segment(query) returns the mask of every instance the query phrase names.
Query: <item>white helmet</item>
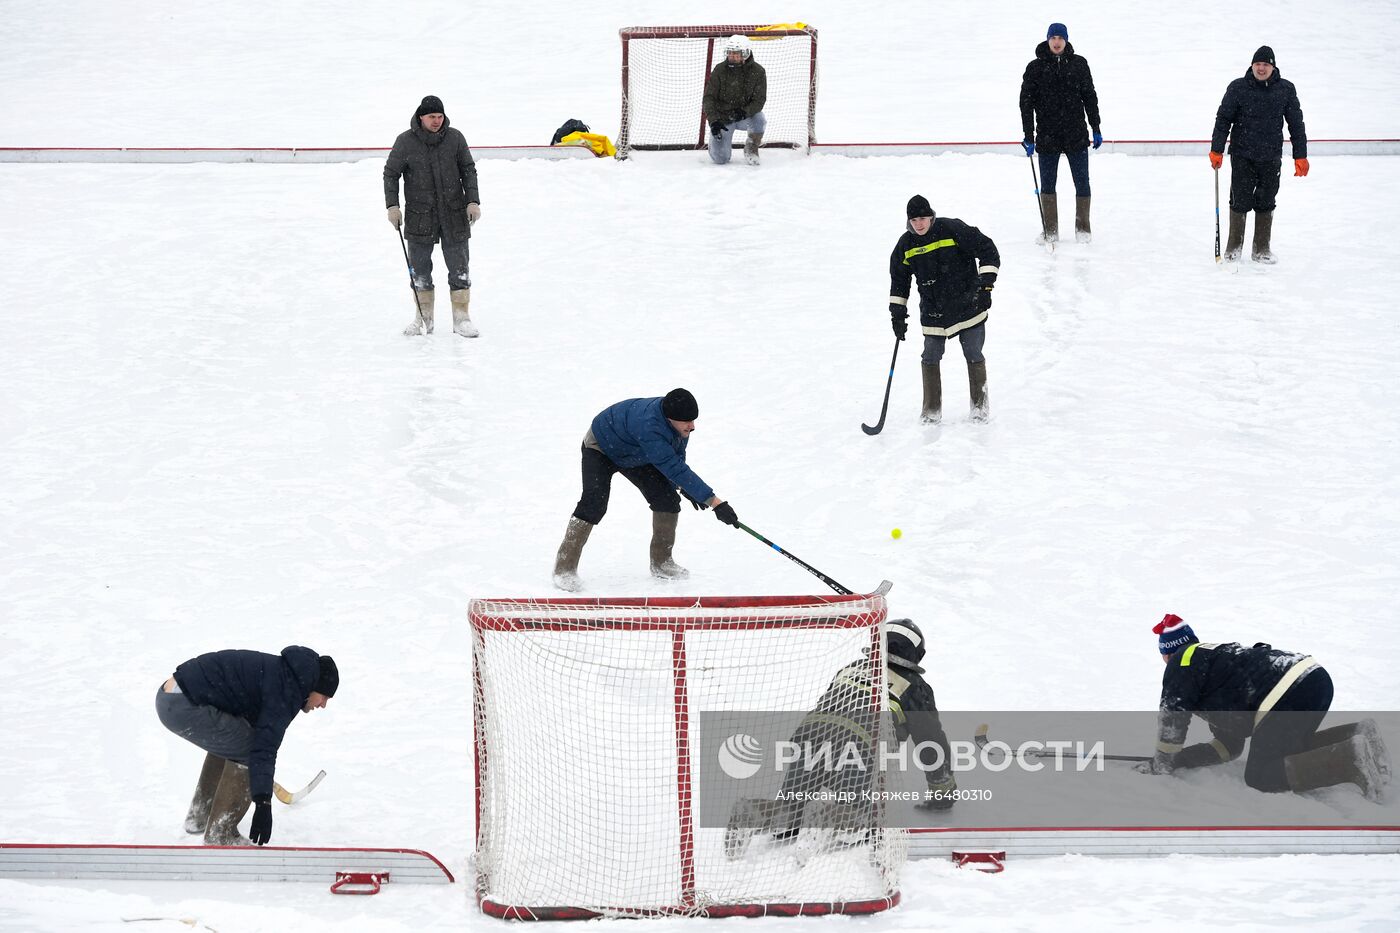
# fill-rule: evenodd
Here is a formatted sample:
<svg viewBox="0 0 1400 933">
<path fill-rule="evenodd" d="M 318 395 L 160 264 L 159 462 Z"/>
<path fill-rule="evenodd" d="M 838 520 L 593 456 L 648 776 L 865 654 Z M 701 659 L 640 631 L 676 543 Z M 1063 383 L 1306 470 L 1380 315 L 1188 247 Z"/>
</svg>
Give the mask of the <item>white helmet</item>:
<svg viewBox="0 0 1400 933">
<path fill-rule="evenodd" d="M 727 58 L 729 52 L 739 52 L 743 61 L 748 61 L 751 57 L 752 53 L 750 40 L 747 36 L 735 34 L 725 41 L 724 51 Z"/>
</svg>

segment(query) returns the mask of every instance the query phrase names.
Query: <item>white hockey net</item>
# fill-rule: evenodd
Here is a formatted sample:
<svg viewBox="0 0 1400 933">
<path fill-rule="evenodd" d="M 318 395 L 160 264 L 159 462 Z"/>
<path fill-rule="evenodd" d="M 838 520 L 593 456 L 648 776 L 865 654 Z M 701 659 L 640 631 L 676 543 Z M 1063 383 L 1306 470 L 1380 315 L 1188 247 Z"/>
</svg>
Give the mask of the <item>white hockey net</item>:
<svg viewBox="0 0 1400 933">
<path fill-rule="evenodd" d="M 812 711 L 838 673 L 862 667 L 877 688 L 866 692 L 867 712 L 887 709 L 880 627 L 886 613 L 884 596 L 821 597 L 475 600 L 470 605 L 474 670 L 478 901 L 489 915 L 517 919 L 573 919 L 597 916 L 870 913 L 898 903 L 897 873 L 908 847 L 903 832 L 882 829 L 879 807 L 836 829 L 808 828 L 780 844 L 772 832 L 740 854 L 726 851 L 726 826 L 701 820 L 705 793 L 721 781 L 721 755 L 706 753 L 723 730 L 702 737 L 702 724 L 733 711 Z M 716 789 L 710 807 L 731 805 Z M 775 783 L 756 781 L 772 800 Z"/>
<path fill-rule="evenodd" d="M 621 125 L 617 146 L 619 158 L 625 158 L 630 149 L 701 149 L 707 146 L 707 130 L 701 102 L 710 70 L 724 58 L 724 40 L 737 33 L 749 36 L 754 60 L 764 67 L 767 79 L 765 147 L 792 147 L 805 149 L 815 142 L 815 116 L 817 81 L 817 29 L 810 27 L 792 29 L 747 25 L 679 27 L 629 27 L 621 30 L 623 95 Z"/>
</svg>

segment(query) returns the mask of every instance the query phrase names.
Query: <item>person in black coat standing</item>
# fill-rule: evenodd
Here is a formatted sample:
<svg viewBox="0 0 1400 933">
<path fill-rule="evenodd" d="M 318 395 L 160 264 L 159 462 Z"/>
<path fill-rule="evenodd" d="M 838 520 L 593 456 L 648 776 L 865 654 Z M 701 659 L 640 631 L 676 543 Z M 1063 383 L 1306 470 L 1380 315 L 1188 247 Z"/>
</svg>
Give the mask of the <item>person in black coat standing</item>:
<svg viewBox="0 0 1400 933">
<path fill-rule="evenodd" d="M 999 270 L 999 252 L 991 239 L 975 227 L 954 218 L 936 217 L 927 199 L 915 194 L 906 205 L 907 225 L 889 259 L 891 282 L 889 308 L 894 334 L 902 342 L 907 332 L 911 279 L 916 283 L 920 302 L 920 323 L 924 338 L 922 361 L 923 392 L 922 423 L 935 425 L 941 421 L 941 363 L 947 338 L 957 335 L 968 367 L 972 421 L 986 421 L 989 415 L 986 363 L 982 352 L 986 334 L 985 324 L 992 301 L 992 292 Z"/>
<path fill-rule="evenodd" d="M 1088 61 L 1075 53 L 1064 24 L 1052 23 L 1048 28 L 1046 41 L 1039 44 L 1024 73 L 1019 99 L 1023 128 L 1023 147 L 1029 156 L 1038 153 L 1041 173 L 1041 198 L 1045 227 L 1037 242 L 1054 242 L 1058 237 L 1056 182 L 1060 154 L 1067 156 L 1076 191 L 1076 241 L 1088 243 L 1091 237 L 1088 149 L 1091 144 L 1085 121 L 1092 132 L 1092 147 L 1097 150 L 1102 144 L 1098 101 Z"/>
<path fill-rule="evenodd" d="M 224 650 L 204 654 L 180 664 L 155 695 L 157 715 L 167 729 L 206 751 L 206 758 L 185 823 L 187 833 L 203 833 L 207 845 L 264 845 L 270 840 L 272 827 L 271 802 L 277 754 L 285 732 L 298 713 L 325 707 L 338 688 L 339 674 L 334 660 L 301 646 L 288 646 L 278 655 L 246 650 Z M 238 832 L 238 824 L 253 803 L 257 805 L 247 839 Z"/>
<path fill-rule="evenodd" d="M 1230 214 L 1226 259 L 1237 260 L 1242 250 L 1246 215 L 1252 209 L 1256 214 L 1252 254 L 1254 261 L 1271 264 L 1277 261 L 1270 247 L 1273 213 L 1280 184 L 1282 156 L 1282 126 L 1286 120 L 1291 140 L 1296 177 L 1305 177 L 1309 170 L 1306 130 L 1295 86 L 1280 75 L 1272 48 L 1263 45 L 1254 53 L 1253 64 L 1243 77 L 1233 80 L 1228 86 L 1217 113 L 1208 159 L 1216 171 L 1221 166 L 1228 136 L 1231 165 Z"/>
<path fill-rule="evenodd" d="M 480 216 L 477 169 L 463 133 L 451 126 L 438 96 L 424 96 L 411 121 L 410 128 L 397 137 L 382 172 L 388 220 L 395 228 L 401 228 L 407 244 L 418 308 L 415 320 L 403 331 L 408 337 L 433 332 L 434 285 L 432 279 L 432 249 L 439 240 L 448 269 L 455 333 L 463 337 L 479 337 L 479 331 L 469 316 L 471 288 L 468 245 L 472 227 Z M 399 208 L 399 179 L 403 177 L 406 209 Z"/>
</svg>

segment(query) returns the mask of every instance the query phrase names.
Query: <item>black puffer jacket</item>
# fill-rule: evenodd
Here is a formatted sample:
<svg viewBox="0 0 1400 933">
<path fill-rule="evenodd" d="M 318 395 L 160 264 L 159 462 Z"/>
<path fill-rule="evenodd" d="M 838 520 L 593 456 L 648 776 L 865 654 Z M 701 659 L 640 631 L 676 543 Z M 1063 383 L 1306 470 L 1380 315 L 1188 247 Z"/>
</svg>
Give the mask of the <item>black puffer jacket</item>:
<svg viewBox="0 0 1400 933">
<path fill-rule="evenodd" d="M 399 177 L 403 176 L 406 205 L 404 211 L 404 236 L 411 240 L 432 243 L 442 236 L 459 241 L 471 237 L 466 208 L 469 203 L 480 203 L 476 169 L 471 152 L 462 133 L 452 127 L 446 116 L 440 132 L 430 134 L 421 125 L 419 117 L 413 116 L 409 130 L 397 136 L 383 172 L 386 208 L 399 205 Z"/>
<path fill-rule="evenodd" d="M 1282 127 L 1287 122 L 1292 143 L 1293 159 L 1307 159 L 1307 139 L 1303 116 L 1294 84 L 1282 78 L 1277 67 L 1268 81 L 1260 81 L 1255 78 L 1251 67 L 1243 77 L 1236 79 L 1229 84 L 1217 113 L 1210 151 L 1224 154 L 1228 135 L 1230 153 L 1254 160 L 1276 161 L 1281 159 L 1283 142 Z"/>
<path fill-rule="evenodd" d="M 253 745 L 249 760 L 251 794 L 255 797 L 272 794 L 276 759 L 286 729 L 303 707 L 317 682 L 319 674 L 319 657 L 315 651 L 301 646 L 287 646 L 279 655 L 247 650 L 225 650 L 203 654 L 180 665 L 173 674 L 182 692 L 196 705 L 212 707 L 247 720 L 254 726 Z"/>
<path fill-rule="evenodd" d="M 975 227 L 954 218 L 936 217 L 925 235 L 919 236 L 909 229 L 898 241 L 890 257 L 891 304 L 905 305 L 910 295 L 911 277 L 917 282 L 920 299 L 920 321 L 924 335 L 950 336 L 984 321 L 988 313 L 979 311 L 976 294 L 983 275 L 989 275 L 992 282 L 999 271 L 999 253 L 992 240 Z"/>
<path fill-rule="evenodd" d="M 1073 52 L 1073 45 L 1067 42 L 1064 52 L 1057 56 L 1050 51 L 1047 40 L 1036 46 L 1035 57 L 1025 69 L 1019 98 L 1024 138 L 1032 138 L 1040 149 L 1050 152 L 1079 152 L 1090 144 L 1085 122 L 1096 132 L 1101 128 L 1098 99 L 1087 60 Z"/>
<path fill-rule="evenodd" d="M 766 103 L 766 71 L 752 57 L 740 65 L 732 67 L 723 60 L 713 68 L 705 87 L 702 106 L 708 120 L 728 122 L 733 111 L 743 111 L 745 117 L 750 117 L 763 110 Z"/>
</svg>

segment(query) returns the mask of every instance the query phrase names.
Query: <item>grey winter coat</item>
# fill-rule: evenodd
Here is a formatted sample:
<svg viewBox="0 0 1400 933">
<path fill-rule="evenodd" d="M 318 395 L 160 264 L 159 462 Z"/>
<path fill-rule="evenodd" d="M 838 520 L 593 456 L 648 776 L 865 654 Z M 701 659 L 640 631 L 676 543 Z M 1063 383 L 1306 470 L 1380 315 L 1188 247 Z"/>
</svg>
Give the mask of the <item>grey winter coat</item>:
<svg viewBox="0 0 1400 933">
<path fill-rule="evenodd" d="M 399 177 L 403 176 L 405 199 L 403 233 L 409 241 L 432 243 L 443 237 L 458 241 L 471 237 L 466 208 L 469 203 L 480 203 L 476 170 L 472 154 L 462 133 L 452 127 L 446 117 L 439 133 L 428 133 L 415 115 L 411 120 L 410 129 L 400 134 L 395 141 L 383 172 L 386 208 L 399 205 Z"/>
</svg>

